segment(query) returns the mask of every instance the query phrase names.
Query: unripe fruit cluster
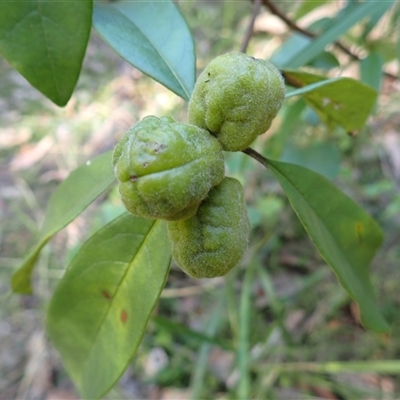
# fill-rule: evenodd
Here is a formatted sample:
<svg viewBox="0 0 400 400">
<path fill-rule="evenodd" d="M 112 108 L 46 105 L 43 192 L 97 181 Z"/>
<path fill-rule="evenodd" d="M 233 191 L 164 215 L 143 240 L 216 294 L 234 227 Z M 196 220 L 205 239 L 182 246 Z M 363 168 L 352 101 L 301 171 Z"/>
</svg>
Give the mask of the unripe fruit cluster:
<svg viewBox="0 0 400 400">
<path fill-rule="evenodd" d="M 169 117 L 148 116 L 128 130 L 114 150 L 113 163 L 122 200 L 128 211 L 142 217 L 168 220 L 168 231 L 172 244 L 172 254 L 177 264 L 188 274 L 197 278 L 210 278 L 224 275 L 241 260 L 247 246 L 250 229 L 242 185 L 235 179 L 225 177 L 223 151 L 241 151 L 254 141 L 256 137 L 267 130 L 282 104 L 285 92 L 283 80 L 278 70 L 266 61 L 258 60 L 241 53 L 228 53 L 213 60 L 199 76 L 189 103 L 189 124 L 178 122 Z"/>
</svg>

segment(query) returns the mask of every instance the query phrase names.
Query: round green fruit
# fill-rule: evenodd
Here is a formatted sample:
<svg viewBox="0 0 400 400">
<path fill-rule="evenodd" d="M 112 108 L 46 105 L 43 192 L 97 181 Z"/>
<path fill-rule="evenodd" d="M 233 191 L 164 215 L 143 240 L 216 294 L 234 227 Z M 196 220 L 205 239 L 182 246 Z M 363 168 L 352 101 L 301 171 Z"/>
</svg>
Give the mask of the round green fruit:
<svg viewBox="0 0 400 400">
<path fill-rule="evenodd" d="M 172 254 L 178 266 L 191 276 L 198 278 L 211 278 L 224 275 L 230 271 L 241 259 L 247 247 L 250 227 L 242 186 L 238 180 L 231 178 L 225 178 L 222 182 L 211 190 L 206 199 L 202 202 L 194 216 L 188 219 L 168 222 L 168 233 L 172 243 Z"/>
<path fill-rule="evenodd" d="M 278 69 L 267 61 L 251 57 L 243 53 L 235 52 L 222 55 L 214 59 L 199 76 L 189 103 L 189 122 L 209 131 L 219 139 L 225 151 L 239 151 L 245 149 L 255 140 L 257 136 L 267 131 L 271 125 L 273 119 L 281 107 L 285 96 L 285 90 L 284 81 Z"/>
<path fill-rule="evenodd" d="M 210 133 L 196 126 L 177 122 L 170 117 L 158 118 L 154 116 L 148 116 L 132 127 L 128 131 L 116 146 L 113 155 L 113 162 L 115 174 L 119 182 L 119 188 L 122 200 L 127 210 L 136 215 L 147 218 L 157 218 L 169 220 L 187 218 L 195 214 L 200 203 L 207 195 L 210 189 L 221 181 L 224 177 L 224 159 L 221 145 Z"/>
</svg>

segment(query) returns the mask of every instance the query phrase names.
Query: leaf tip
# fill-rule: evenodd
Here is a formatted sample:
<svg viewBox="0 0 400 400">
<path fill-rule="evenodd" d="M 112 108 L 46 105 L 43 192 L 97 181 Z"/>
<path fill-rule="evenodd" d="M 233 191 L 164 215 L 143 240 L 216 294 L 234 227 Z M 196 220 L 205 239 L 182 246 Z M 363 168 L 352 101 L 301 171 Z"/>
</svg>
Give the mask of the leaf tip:
<svg viewBox="0 0 400 400">
<path fill-rule="evenodd" d="M 11 282 L 11 286 L 12 290 L 14 293 L 30 295 L 33 293 L 31 283 L 29 278 L 25 275 L 24 271 L 20 270 L 17 270 L 12 277 Z"/>
</svg>

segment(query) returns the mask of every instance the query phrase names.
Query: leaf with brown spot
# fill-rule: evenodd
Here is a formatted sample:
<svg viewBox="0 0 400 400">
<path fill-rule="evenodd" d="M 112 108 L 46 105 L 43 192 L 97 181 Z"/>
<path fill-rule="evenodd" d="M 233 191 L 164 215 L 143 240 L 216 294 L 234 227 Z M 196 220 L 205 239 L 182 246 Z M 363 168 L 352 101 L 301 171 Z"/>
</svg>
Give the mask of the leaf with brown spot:
<svg viewBox="0 0 400 400">
<path fill-rule="evenodd" d="M 301 88 L 287 93 L 286 98 L 297 96 L 302 96 L 306 103 L 314 109 L 318 115 L 329 127 L 333 128 L 339 125 L 349 132 L 356 131 L 362 129 L 373 108 L 377 98 L 377 92 L 372 88 L 357 80 L 345 77 L 328 79 L 324 76 L 312 74 L 307 72 L 294 70 L 285 70 L 284 75 L 286 80 L 300 86 Z"/>
<path fill-rule="evenodd" d="M 112 296 L 111 295 L 107 290 L 102 290 L 101 292 L 103 296 L 107 299 L 111 299 Z"/>
<path fill-rule="evenodd" d="M 297 165 L 270 160 L 268 162 L 271 170 L 280 183 L 305 229 L 322 256 L 334 272 L 344 288 L 357 303 L 360 309 L 360 314 L 363 325 L 367 328 L 379 332 L 388 332 L 389 328 L 376 303 L 376 299 L 369 275 L 369 266 L 383 240 L 383 234 L 377 223 L 359 206 L 343 193 L 338 190 L 329 180 L 312 171 Z"/>
<path fill-rule="evenodd" d="M 47 327 L 51 340 L 60 353 L 66 369 L 79 390 L 83 398 L 99 399 L 117 382 L 135 353 L 140 343 L 148 321 L 167 279 L 171 257 L 169 240 L 167 236 L 165 221 L 144 220 L 129 214 L 124 214 L 104 227 L 89 238 L 72 261 L 54 293 L 48 312 Z"/>
</svg>

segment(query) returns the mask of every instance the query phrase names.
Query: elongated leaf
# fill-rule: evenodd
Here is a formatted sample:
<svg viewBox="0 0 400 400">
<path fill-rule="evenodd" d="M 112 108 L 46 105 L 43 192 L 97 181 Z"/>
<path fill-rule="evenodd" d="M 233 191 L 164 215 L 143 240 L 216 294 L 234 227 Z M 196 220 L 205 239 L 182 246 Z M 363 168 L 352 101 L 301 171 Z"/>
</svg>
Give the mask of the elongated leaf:
<svg viewBox="0 0 400 400">
<path fill-rule="evenodd" d="M 382 69 L 384 62 L 383 57 L 377 52 L 372 51 L 368 55 L 368 56 L 363 59 L 360 63 L 361 80 L 366 84 L 370 86 L 379 92 L 380 90 L 382 77 L 383 73 Z"/>
<path fill-rule="evenodd" d="M 303 87 L 290 91 L 286 93 L 285 98 L 289 98 L 297 96 L 303 96 L 310 92 L 314 92 L 319 89 L 327 85 L 330 85 L 343 78 L 324 79 L 322 76 L 321 79 L 315 82 Z M 311 74 L 300 72 L 297 74 L 296 71 L 284 70 L 285 77 L 290 79 L 288 83 L 290 84 L 293 82 L 303 85 L 304 84 L 301 80 L 297 79 L 297 75 L 311 75 Z"/>
<path fill-rule="evenodd" d="M 195 400 L 204 398 L 204 393 L 207 386 L 206 379 L 206 374 L 209 368 L 209 357 L 211 349 L 211 345 L 207 343 L 204 343 L 197 354 L 193 373 L 190 385 L 191 388 L 189 396 L 189 400 Z M 214 303 L 213 309 L 210 314 L 209 321 L 207 321 L 206 334 L 213 336 L 216 334 L 220 325 L 223 320 L 224 302 L 224 291 L 221 291 L 217 299 L 218 301 Z"/>
<path fill-rule="evenodd" d="M 186 100 L 189 100 L 195 81 L 195 57 L 193 40 L 188 26 L 173 2 L 167 0 L 163 1 L 114 2 L 104 3 L 95 3 L 93 24 L 100 35 L 118 54 L 134 66 L 171 90 Z"/>
<path fill-rule="evenodd" d="M 394 1 L 385 1 L 385 2 L 369 0 L 351 7 L 344 15 L 340 14 L 336 19 L 335 24 L 321 35 L 316 38 L 306 47 L 297 52 L 285 63 L 285 67 L 296 68 L 301 67 L 313 59 L 324 50 L 326 46 L 334 41 L 343 34 L 348 31 L 351 27 L 367 17 L 373 16 L 377 13 L 382 11 L 382 9 L 389 9 Z"/>
<path fill-rule="evenodd" d="M 359 33 L 359 39 L 364 40 L 368 37 L 372 31 L 376 26 L 379 22 L 379 21 L 385 14 L 388 10 L 388 9 L 392 4 L 396 2 L 394 1 L 387 0 L 386 3 L 389 3 L 389 7 L 388 6 L 388 4 L 381 4 L 381 8 L 377 10 L 377 11 L 368 21 L 363 27 L 363 31 Z M 385 27 L 390 22 L 385 22 Z M 385 3 L 385 2 L 381 2 L 381 3 Z"/>
<path fill-rule="evenodd" d="M 316 8 L 317 8 L 326 3 L 329 0 L 305 0 L 297 10 L 295 14 L 295 18 L 298 19 L 302 17 L 310 12 Z"/>
<path fill-rule="evenodd" d="M 369 277 L 369 265 L 382 241 L 382 232 L 374 220 L 361 208 L 326 179 L 318 174 L 300 166 L 276 161 L 269 160 L 270 168 L 280 183 L 305 229 L 323 257 L 333 270 L 343 286 L 354 300 L 359 304 L 361 319 L 365 327 L 380 332 L 388 332 L 388 326 L 378 310 L 373 289 Z"/>
<path fill-rule="evenodd" d="M 327 70 L 341 66 L 338 60 L 331 52 L 323 51 L 315 58 L 311 60 L 308 64 L 309 65 L 315 68 L 319 69 L 323 69 Z"/>
<path fill-rule="evenodd" d="M 237 395 L 239 399 L 249 399 L 251 390 L 251 378 L 249 365 L 250 361 L 250 343 L 251 321 L 252 299 L 251 300 L 252 293 L 252 289 L 254 282 L 254 277 L 255 269 L 257 264 L 253 262 L 247 266 L 244 279 L 240 301 L 239 314 L 239 324 L 237 356 L 237 361 L 239 373 L 239 379 L 237 385 Z"/>
<path fill-rule="evenodd" d="M 303 112 L 306 108 L 306 103 L 301 99 L 297 99 L 296 101 L 291 103 L 289 102 L 284 103 L 283 109 L 281 111 L 281 124 L 277 133 L 275 134 L 267 141 L 263 150 L 263 155 L 275 159 L 279 159 L 280 157 L 286 142 L 290 137 L 293 133 Z"/>
<path fill-rule="evenodd" d="M 209 334 L 202 333 L 192 329 L 181 323 L 179 323 L 167 318 L 159 316 L 152 317 L 152 322 L 156 324 L 160 328 L 162 328 L 172 333 L 178 334 L 184 337 L 188 341 L 197 341 L 202 344 L 211 344 L 222 348 L 228 350 L 233 350 L 233 347 L 229 340 L 221 340 L 208 335 Z"/>
<path fill-rule="evenodd" d="M 111 161 L 111 150 L 88 161 L 83 165 L 74 170 L 62 184 L 56 190 L 51 197 L 46 211 L 45 218 L 38 242 L 15 273 L 12 279 L 12 287 L 14 292 L 29 294 L 32 292 L 31 281 L 31 275 L 41 250 L 54 234 L 63 228 L 77 216 L 91 203 L 112 184 L 115 179 Z"/>
<path fill-rule="evenodd" d="M 397 22 L 396 29 L 396 53 L 397 61 L 399 64 L 400 60 L 400 18 Z"/>
<path fill-rule="evenodd" d="M 321 76 L 299 71 L 288 70 L 284 70 L 284 75 L 289 83 L 296 83 L 297 86 L 304 85 L 306 86 L 288 93 L 285 97 L 302 96 L 309 105 L 314 108 L 323 121 L 332 127 L 338 124 L 348 131 L 353 131 L 361 129 L 364 125 L 375 103 L 377 96 L 377 92 L 370 87 L 360 82 L 350 78 L 339 78 L 327 79 Z"/>
<path fill-rule="evenodd" d="M 288 142 L 284 148 L 281 156 L 279 160 L 285 162 L 302 166 L 310 170 L 317 172 L 331 181 L 336 176 L 340 168 L 340 162 L 342 154 L 338 148 L 329 142 L 316 142 L 304 147 L 292 142 Z"/>
<path fill-rule="evenodd" d="M 47 328 L 51 339 L 60 353 L 68 373 L 85 399 L 97 399 L 102 397 L 119 379 L 139 346 L 148 321 L 167 279 L 171 257 L 165 221 L 145 220 L 125 213 L 94 234 L 82 247 L 71 263 L 54 294 L 48 310 Z"/>
<path fill-rule="evenodd" d="M 6 1 L 2 0 L 0 16 L 0 51 L 13 67 L 20 73 L 37 89 L 59 106 L 64 106 L 71 96 L 78 79 L 90 32 L 92 21 L 92 0 L 68 1 L 28 0 L 24 1 Z"/>
<path fill-rule="evenodd" d="M 282 44 L 272 56 L 269 60 L 280 69 L 287 68 L 290 66 L 290 62 L 292 59 L 292 55 L 295 54 L 308 47 L 307 46 L 311 43 L 313 39 L 309 37 L 299 33 L 293 32 L 291 36 L 285 41 Z"/>
<path fill-rule="evenodd" d="M 336 374 L 342 374 L 346 371 L 357 373 L 361 373 L 366 372 L 376 374 L 393 374 L 400 375 L 400 360 L 375 360 L 371 361 L 363 360 L 358 360 L 356 361 L 344 361 L 322 362 L 299 362 L 277 363 L 272 364 L 268 363 L 255 366 L 255 369 L 260 371 L 261 373 L 266 374 L 273 370 L 278 374 L 285 372 L 293 371 L 297 373 L 301 372 L 306 373 L 306 372 Z"/>
</svg>

